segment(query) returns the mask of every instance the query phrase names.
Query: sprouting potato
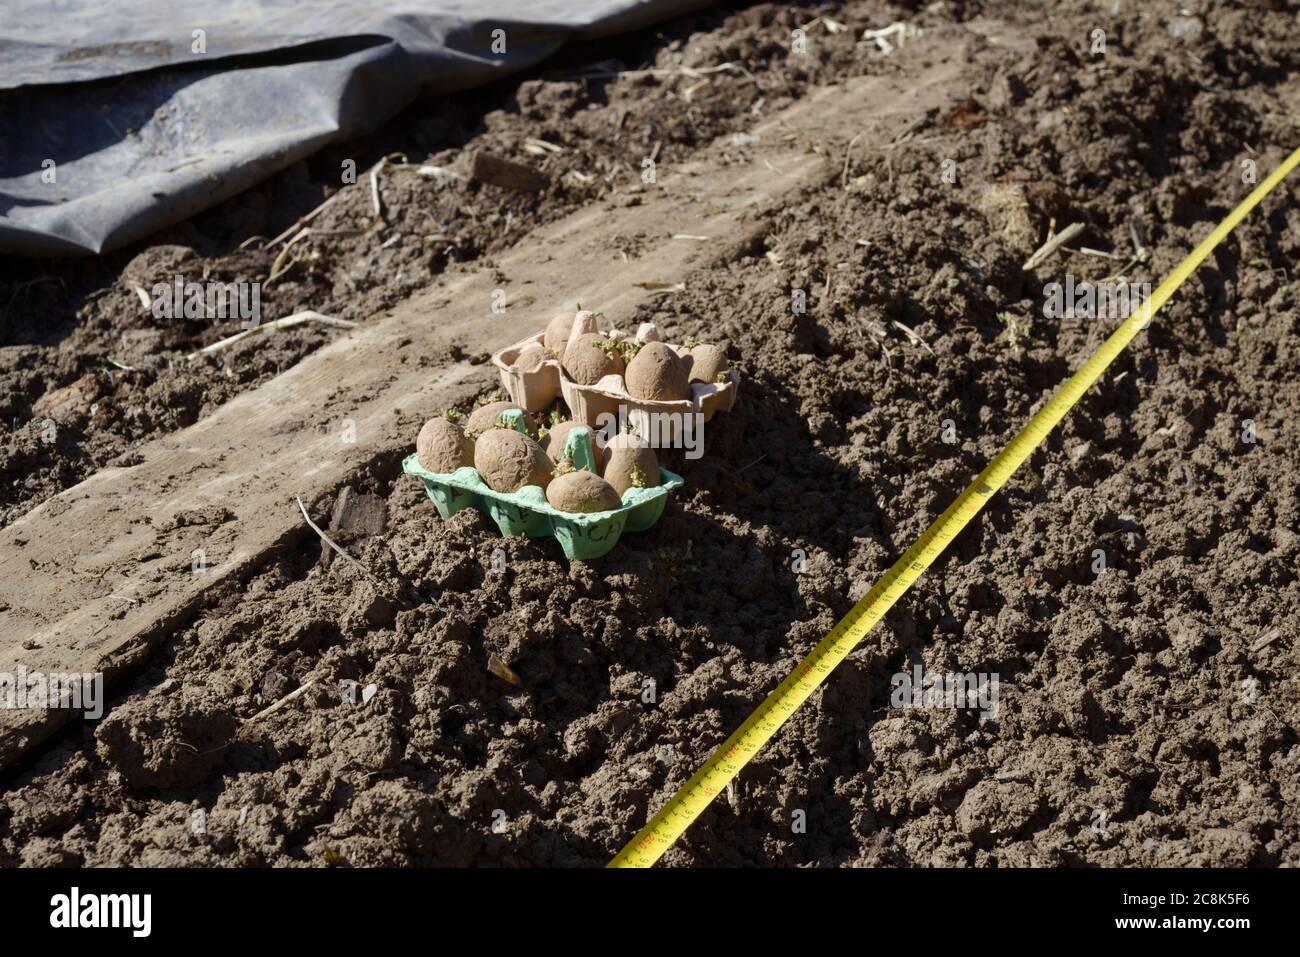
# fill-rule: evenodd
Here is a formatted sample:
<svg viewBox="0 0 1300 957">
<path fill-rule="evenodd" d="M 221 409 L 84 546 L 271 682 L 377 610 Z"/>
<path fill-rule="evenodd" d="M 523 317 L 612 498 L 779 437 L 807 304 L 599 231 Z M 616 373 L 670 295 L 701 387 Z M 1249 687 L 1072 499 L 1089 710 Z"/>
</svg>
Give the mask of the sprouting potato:
<svg viewBox="0 0 1300 957">
<path fill-rule="evenodd" d="M 524 411 L 518 404 L 508 401 L 499 401 L 477 407 L 470 415 L 466 424 L 466 432 L 473 437 L 477 437 L 491 429 L 497 428 L 501 415 L 506 412 L 515 410 Z"/>
<path fill-rule="evenodd" d="M 545 347 L 539 343 L 531 343 L 520 351 L 512 365 L 515 369 L 525 372 L 535 372 L 540 368 L 548 357 Z"/>
<path fill-rule="evenodd" d="M 544 348 L 558 355 L 563 356 L 572 329 L 574 318 L 574 313 L 564 313 L 554 317 L 548 324 L 544 332 L 543 343 Z"/>
<path fill-rule="evenodd" d="M 646 342 L 627 366 L 625 377 L 627 391 L 633 398 L 656 401 L 677 401 L 689 399 L 691 395 L 687 365 L 672 348 L 661 342 Z"/>
<path fill-rule="evenodd" d="M 645 439 L 632 433 L 621 433 L 610 440 L 605 449 L 606 462 L 602 475 L 620 496 L 630 488 L 639 487 L 652 487 L 658 485 L 660 480 L 660 469 L 655 452 Z"/>
<path fill-rule="evenodd" d="M 692 347 L 689 353 L 691 362 L 689 375 L 690 381 L 711 384 L 726 381 L 725 375 L 730 372 L 730 365 L 723 348 L 712 344 L 700 344 Z"/>
<path fill-rule="evenodd" d="M 554 464 L 536 441 L 520 432 L 508 429 L 491 429 L 480 436 L 475 442 L 474 455 L 474 467 L 488 486 L 497 492 L 511 493 L 529 485 L 535 485 L 545 490 L 552 478 Z"/>
<path fill-rule="evenodd" d="M 609 340 L 598 333 L 587 333 L 568 343 L 562 361 L 564 371 L 572 381 L 581 385 L 594 385 L 606 376 L 623 374 L 625 367 L 621 352 L 608 346 Z"/>
<path fill-rule="evenodd" d="M 608 482 L 593 473 L 580 469 L 567 472 L 554 478 L 546 490 L 547 501 L 554 507 L 564 512 L 587 513 L 607 511 L 619 508 L 622 504 L 620 496 Z"/>
<path fill-rule="evenodd" d="M 473 442 L 458 425 L 444 417 L 440 416 L 431 419 L 422 427 L 416 442 L 417 460 L 422 467 L 431 472 L 443 474 L 452 472 L 459 468 L 473 465 L 475 448 Z"/>
</svg>

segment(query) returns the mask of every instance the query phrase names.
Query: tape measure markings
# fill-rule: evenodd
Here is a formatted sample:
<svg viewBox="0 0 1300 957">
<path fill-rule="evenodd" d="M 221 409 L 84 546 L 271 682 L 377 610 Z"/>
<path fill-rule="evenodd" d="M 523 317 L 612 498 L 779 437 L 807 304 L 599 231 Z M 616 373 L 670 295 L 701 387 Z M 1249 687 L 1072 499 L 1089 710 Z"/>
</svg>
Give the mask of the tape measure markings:
<svg viewBox="0 0 1300 957">
<path fill-rule="evenodd" d="M 649 867 L 659 858 L 849 654 L 1039 446 L 1139 332 L 1148 327 L 1155 314 L 1210 253 L 1300 162 L 1298 148 L 1219 223 L 1176 267 L 1132 316 L 1125 320 L 1060 387 L 919 538 L 702 765 L 610 863 L 609 867 Z"/>
</svg>

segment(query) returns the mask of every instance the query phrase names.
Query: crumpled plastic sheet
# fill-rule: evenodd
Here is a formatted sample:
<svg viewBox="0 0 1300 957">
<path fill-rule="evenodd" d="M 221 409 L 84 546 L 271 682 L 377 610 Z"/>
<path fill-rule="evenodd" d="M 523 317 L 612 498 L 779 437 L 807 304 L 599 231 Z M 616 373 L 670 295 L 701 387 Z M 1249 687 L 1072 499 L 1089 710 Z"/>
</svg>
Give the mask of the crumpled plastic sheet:
<svg viewBox="0 0 1300 957">
<path fill-rule="evenodd" d="M 374 4 L 339 0 L 0 0 L 0 252 L 32 256 L 77 255 L 110 251 L 217 204 L 324 147 L 374 130 L 420 96 L 470 88 L 537 63 L 572 39 L 590 39 L 639 28 L 708 5 L 708 0 L 412 0 Z"/>
</svg>

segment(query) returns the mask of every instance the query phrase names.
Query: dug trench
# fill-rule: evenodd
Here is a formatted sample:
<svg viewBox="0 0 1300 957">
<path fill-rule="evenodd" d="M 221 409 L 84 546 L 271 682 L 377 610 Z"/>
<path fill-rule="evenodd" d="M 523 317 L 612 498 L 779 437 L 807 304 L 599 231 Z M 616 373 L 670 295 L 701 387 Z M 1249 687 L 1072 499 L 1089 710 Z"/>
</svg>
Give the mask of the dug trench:
<svg viewBox="0 0 1300 957">
<path fill-rule="evenodd" d="M 1037 27 L 1031 52 L 975 43 L 943 106 L 873 138 L 835 130 L 818 179 L 749 215 L 750 240 L 678 278 L 685 290 L 630 306 L 618 324 L 654 321 L 673 342 L 690 335 L 726 344 L 744 381 L 738 407 L 708 425 L 700 461 L 670 460 L 688 481 L 660 523 L 596 563 L 565 563 L 553 542 L 505 539 L 473 511 L 444 522 L 398 464 L 410 447 L 381 449 L 306 504 L 319 520 L 340 484 L 385 500 L 386 531 L 347 546 L 364 569 L 326 558 L 311 532 L 288 535 L 264 562 L 205 590 L 189 620 L 161 643 L 100 723 L 71 726 L 11 773 L 0 806 L 0 861 L 31 864 L 603 864 L 894 560 L 1108 330 L 1105 320 L 1042 317 L 1042 288 L 1067 273 L 1095 279 L 1125 265 L 1074 250 L 1023 269 L 1051 220 L 1086 224 L 1080 245 L 1146 256 L 1133 275 L 1161 278 L 1244 191 L 1237 173 L 1247 143 L 1265 171 L 1283 155 L 1297 104 L 1285 23 L 1261 14 L 1250 45 L 1234 41 L 1238 11 L 1211 5 L 1197 36 L 1179 38 L 1138 12 L 1116 18 L 1125 42 L 1097 63 L 1078 51 L 1090 14 Z M 1293 864 L 1300 861 L 1297 651 L 1297 312 L 1285 270 L 1300 246 L 1296 184 L 1285 184 L 1194 278 L 957 543 L 664 858 L 669 865 L 740 864 Z M 891 677 L 914 667 L 1000 675 L 998 712 L 890 708 Z M 492 653 L 510 665 L 518 687 L 486 670 Z M 249 724 L 264 708 L 305 687 L 294 702 Z M 349 702 L 341 681 L 366 690 Z"/>
</svg>

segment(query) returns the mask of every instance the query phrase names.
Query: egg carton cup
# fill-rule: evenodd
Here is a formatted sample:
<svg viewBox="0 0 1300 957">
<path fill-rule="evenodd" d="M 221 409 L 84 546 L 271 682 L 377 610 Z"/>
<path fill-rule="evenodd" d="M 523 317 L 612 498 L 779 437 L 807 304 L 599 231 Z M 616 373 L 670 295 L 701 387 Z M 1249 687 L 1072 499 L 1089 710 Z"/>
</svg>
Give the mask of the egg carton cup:
<svg viewBox="0 0 1300 957">
<path fill-rule="evenodd" d="M 403 471 L 422 480 L 426 491 L 444 521 L 465 508 L 474 507 L 491 517 L 503 536 L 555 537 L 568 560 L 591 560 L 605 555 L 615 547 L 624 531 L 641 532 L 655 525 L 664 512 L 670 491 L 683 485 L 682 477 L 661 467 L 658 486 L 629 489 L 623 493 L 621 508 L 595 513 L 572 513 L 562 511 L 549 504 L 541 487 L 532 484 L 510 494 L 493 491 L 474 468 L 466 466 L 449 473 L 432 473 L 421 466 L 414 452 L 403 460 Z M 576 467 L 595 472 L 591 431 L 575 427 L 566 440 L 566 454 Z M 516 412 L 512 424 L 522 432 L 522 416 Z"/>
<path fill-rule="evenodd" d="M 637 399 L 628 394 L 624 377 L 617 374 L 604 377 L 593 385 L 582 385 L 571 380 L 564 372 L 559 359 L 547 357 L 537 370 L 525 371 L 514 366 L 522 351 L 531 344 L 544 342 L 544 333 L 538 333 L 495 354 L 491 360 L 499 371 L 503 388 L 513 402 L 531 413 L 545 409 L 560 395 L 574 420 L 596 430 L 620 419 L 620 411 L 643 436 L 656 435 L 676 442 L 678 429 L 685 416 L 699 413 L 701 422 L 708 422 L 717 412 L 730 412 L 735 404 L 740 381 L 733 370 L 725 383 L 691 383 L 691 399 L 660 401 Z M 569 341 L 583 334 L 599 332 L 595 315 L 580 311 L 575 317 Z M 657 327 L 652 323 L 643 323 L 634 338 L 645 342 L 661 341 Z M 690 354 L 684 346 L 666 343 L 680 358 Z M 610 338 L 627 338 L 615 330 Z"/>
<path fill-rule="evenodd" d="M 560 360 L 548 357 L 537 370 L 527 371 L 515 368 L 514 364 L 523 350 L 534 343 L 543 344 L 544 332 L 529 337 L 493 355 L 490 360 L 498 370 L 503 389 L 511 401 L 531 414 L 547 409 L 561 393 L 560 376 Z"/>
</svg>

